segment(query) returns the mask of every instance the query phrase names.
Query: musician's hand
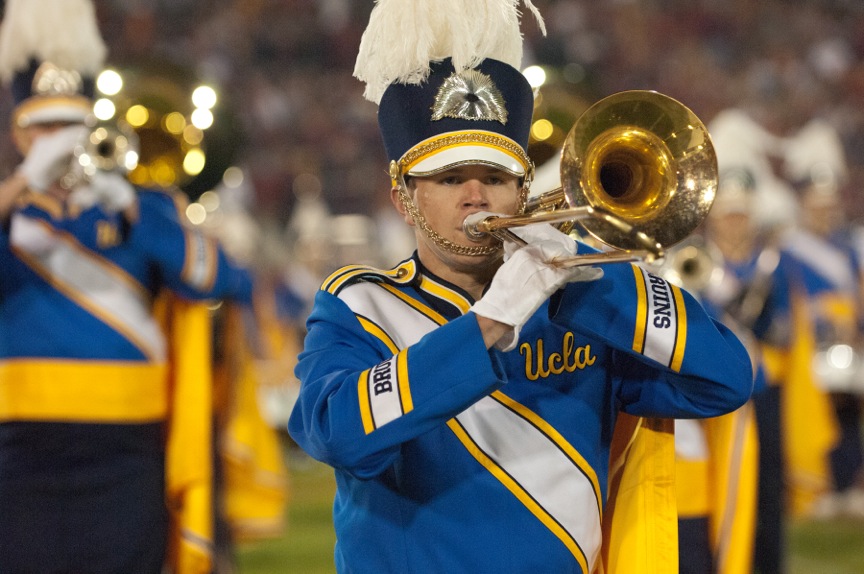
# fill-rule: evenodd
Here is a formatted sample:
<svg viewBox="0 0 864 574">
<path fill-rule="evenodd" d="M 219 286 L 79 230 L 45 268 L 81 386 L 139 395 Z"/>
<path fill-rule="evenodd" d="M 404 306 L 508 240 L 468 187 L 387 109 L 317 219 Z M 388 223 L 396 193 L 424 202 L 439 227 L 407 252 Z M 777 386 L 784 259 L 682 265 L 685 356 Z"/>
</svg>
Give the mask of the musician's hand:
<svg viewBox="0 0 864 574">
<path fill-rule="evenodd" d="M 136 202 L 137 195 L 131 183 L 122 175 L 118 173 L 100 170 L 95 173 L 86 184 L 75 190 L 69 197 L 70 202 L 84 209 L 96 204 L 100 204 L 107 213 L 114 213 L 126 210 Z"/>
<path fill-rule="evenodd" d="M 17 168 L 17 172 L 23 175 L 31 189 L 42 192 L 47 191 L 52 185 L 56 184 L 69 169 L 74 147 L 86 137 L 88 130 L 84 125 L 75 125 L 62 128 L 38 137 L 34 141 L 25 159 Z"/>
<path fill-rule="evenodd" d="M 537 243 L 545 241 L 552 241 L 561 245 L 571 256 L 577 254 L 577 244 L 573 239 L 548 223 L 536 223 L 525 226 L 513 228 L 509 230 L 529 244 Z M 504 258 L 507 259 L 522 246 L 512 242 L 504 242 L 505 253 Z"/>
<path fill-rule="evenodd" d="M 494 346 L 500 350 L 507 351 L 514 349 L 518 341 L 518 335 L 521 328 L 551 294 L 567 283 L 573 281 L 588 281 L 600 278 L 604 272 L 600 269 L 585 267 L 564 268 L 556 266 L 553 262 L 573 255 L 568 247 L 555 240 L 545 240 L 516 249 L 496 273 L 486 293 L 471 307 L 475 314 L 512 327 L 511 331 L 495 341 Z"/>
</svg>

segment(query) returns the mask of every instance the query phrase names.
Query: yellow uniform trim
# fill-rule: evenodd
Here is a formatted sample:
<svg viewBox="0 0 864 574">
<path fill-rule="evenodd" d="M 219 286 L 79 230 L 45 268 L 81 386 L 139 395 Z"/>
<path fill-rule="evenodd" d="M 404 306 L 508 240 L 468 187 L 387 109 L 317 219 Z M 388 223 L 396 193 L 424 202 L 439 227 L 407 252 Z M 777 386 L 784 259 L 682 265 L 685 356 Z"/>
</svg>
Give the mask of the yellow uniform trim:
<svg viewBox="0 0 864 574">
<path fill-rule="evenodd" d="M 166 416 L 168 409 L 167 384 L 167 367 L 163 364 L 122 362 L 52 361 L 27 359 L 0 362 L 0 420 L 7 421 L 15 420 L 141 423 L 161 420 Z"/>
<path fill-rule="evenodd" d="M 360 315 L 355 315 L 363 328 L 366 331 L 378 339 L 387 346 L 390 351 L 395 355 L 399 352 L 399 350 L 392 338 L 379 326 L 370 320 Z"/>
<path fill-rule="evenodd" d="M 416 273 L 416 263 L 412 260 L 408 260 L 396 268 L 388 270 L 384 270 L 362 265 L 347 265 L 337 270 L 327 277 L 322 283 L 320 290 L 328 292 L 332 294 L 336 294 L 342 286 L 356 276 L 367 274 L 375 274 L 387 277 L 397 282 L 402 284 L 410 282 L 414 277 Z"/>
<path fill-rule="evenodd" d="M 644 277 L 640 269 L 633 264 L 631 267 L 634 273 L 637 299 L 636 324 L 632 349 L 637 352 L 642 353 L 644 349 L 647 317 L 647 298 L 646 287 L 644 283 Z"/>
<path fill-rule="evenodd" d="M 670 284 L 671 289 L 675 300 L 677 312 L 677 333 L 674 352 L 670 367 L 674 372 L 679 372 L 684 358 L 684 351 L 686 346 L 687 330 L 686 309 L 683 296 L 680 289 L 677 286 Z"/>
<path fill-rule="evenodd" d="M 471 306 L 469 302 L 465 298 L 454 291 L 432 281 L 425 277 L 422 277 L 420 287 L 424 290 L 439 298 L 447 301 L 451 303 L 460 310 L 462 314 L 467 313 Z"/>
<path fill-rule="evenodd" d="M 552 426 L 531 410 L 499 391 L 494 391 L 491 396 L 512 410 L 516 412 L 535 426 L 561 449 L 586 476 L 592 484 L 597 502 L 599 514 L 602 522 L 602 496 L 599 482 L 596 473 L 578 451 Z"/>
<path fill-rule="evenodd" d="M 367 369 L 360 374 L 358 381 L 358 397 L 359 401 L 361 418 L 365 434 L 369 434 L 376 429 L 372 415 L 370 399 L 368 389 L 368 376 L 371 369 Z"/>
<path fill-rule="evenodd" d="M 761 348 L 761 353 L 762 363 L 766 376 L 768 385 L 779 385 L 787 376 L 790 359 L 788 350 L 779 347 L 763 344 Z"/>
<path fill-rule="evenodd" d="M 583 572 L 590 572 L 586 556 L 576 540 L 544 509 L 506 472 L 481 450 L 466 432 L 456 419 L 452 419 L 447 422 L 448 426 L 472 456 L 494 476 L 548 528 L 564 544 L 577 560 Z"/>
<path fill-rule="evenodd" d="M 679 457 L 675 461 L 675 474 L 676 498 L 679 517 L 686 518 L 707 517 L 712 507 L 708 490 L 710 480 L 708 463 L 707 459 L 691 460 Z"/>
<path fill-rule="evenodd" d="M 411 394 L 408 373 L 407 348 L 398 353 L 396 358 L 398 382 L 403 415 L 413 410 L 413 400 Z"/>
<path fill-rule="evenodd" d="M 12 251 L 16 256 L 20 260 L 56 290 L 95 317 L 109 326 L 125 338 L 145 355 L 149 360 L 156 360 L 152 346 L 137 333 L 132 330 L 119 319 L 117 315 L 105 312 L 99 305 L 93 303 L 88 296 L 58 277 L 37 258 L 17 247 L 12 247 Z M 128 289 L 136 297 L 146 300 L 150 298 L 144 287 L 122 269 L 111 262 L 88 250 L 72 237 L 64 233 L 55 231 L 43 222 L 39 223 L 64 241 L 82 257 L 91 260 Z"/>
<path fill-rule="evenodd" d="M 61 219 L 64 214 L 64 205 L 58 200 L 43 193 L 38 193 L 29 189 L 20 198 L 18 204 L 24 207 L 31 205 L 46 212 L 55 219 Z"/>
<path fill-rule="evenodd" d="M 330 292 L 331 294 L 335 294 L 339 287 L 347 280 L 361 272 L 369 270 L 371 268 L 360 265 L 350 265 L 339 269 L 326 278 L 322 284 L 321 290 Z M 337 282 L 335 281 L 341 279 Z"/>
<path fill-rule="evenodd" d="M 75 236 L 65 231 L 58 229 L 48 222 L 37 218 L 34 222 L 41 226 L 46 232 L 55 236 L 65 242 L 81 256 L 93 260 L 99 264 L 109 273 L 130 290 L 135 292 L 137 297 L 142 298 L 150 298 L 148 289 L 134 276 L 121 267 L 117 266 L 116 263 L 83 245 Z"/>
<path fill-rule="evenodd" d="M 381 287 L 389 291 L 415 309 L 440 325 L 447 323 L 447 319 L 429 307 L 414 299 L 391 286 L 386 284 L 381 284 Z"/>
<path fill-rule="evenodd" d="M 508 149 L 508 144 L 519 147 L 514 141 L 496 133 L 483 131 L 465 130 L 466 131 L 449 132 L 430 138 L 419 143 L 406 154 L 403 160 L 412 152 L 416 152 L 422 149 L 426 153 L 419 153 L 403 165 L 403 173 L 407 173 L 423 160 L 444 150 L 467 146 L 480 146 L 492 148 L 508 155 L 518 162 L 524 169 L 528 170 L 528 163 L 525 158 Z M 483 141 L 476 136 L 483 136 L 488 134 L 490 141 Z M 437 144 L 441 141 L 445 142 L 450 141 L 455 143 Z"/>
</svg>

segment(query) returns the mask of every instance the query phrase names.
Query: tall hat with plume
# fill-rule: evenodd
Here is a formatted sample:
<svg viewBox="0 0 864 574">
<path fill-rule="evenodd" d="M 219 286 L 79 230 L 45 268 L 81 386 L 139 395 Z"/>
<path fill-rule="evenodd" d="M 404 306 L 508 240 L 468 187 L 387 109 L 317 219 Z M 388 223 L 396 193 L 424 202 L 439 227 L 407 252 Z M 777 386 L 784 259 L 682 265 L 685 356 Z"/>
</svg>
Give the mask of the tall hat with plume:
<svg viewBox="0 0 864 574">
<path fill-rule="evenodd" d="M 711 210 L 712 214 L 718 215 L 724 212 L 737 211 L 751 213 L 759 227 L 769 229 L 787 225 L 796 219 L 796 201 L 792 192 L 784 182 L 774 174 L 771 158 L 781 156 L 784 148 L 783 139 L 771 133 L 742 109 L 732 108 L 721 111 L 711 120 L 708 127 L 717 156 L 720 177 L 717 196 Z"/>
<path fill-rule="evenodd" d="M 797 190 L 810 189 L 825 194 L 835 194 L 846 181 L 848 172 L 843 142 L 838 132 L 827 120 L 815 118 L 809 121 L 794 135 L 784 141 L 784 175 Z"/>
<path fill-rule="evenodd" d="M 522 57 L 519 4 L 523 4 L 535 14 L 543 33 L 543 21 L 529 0 L 377 0 L 361 43 L 353 75 L 366 83 L 365 97 L 378 104 L 379 125 L 390 166 L 390 174 L 394 184 L 407 175 L 418 176 L 431 175 L 461 164 L 481 164 L 492 165 L 530 181 L 534 167 L 526 152 L 533 108 L 533 91 L 519 69 Z"/>
<path fill-rule="evenodd" d="M 0 30 L 0 81 L 10 86 L 15 103 L 14 124 L 20 127 L 43 123 L 83 121 L 91 111 L 95 75 L 101 70 L 106 54 L 106 48 L 99 32 L 94 7 L 89 0 L 7 0 Z"/>
</svg>

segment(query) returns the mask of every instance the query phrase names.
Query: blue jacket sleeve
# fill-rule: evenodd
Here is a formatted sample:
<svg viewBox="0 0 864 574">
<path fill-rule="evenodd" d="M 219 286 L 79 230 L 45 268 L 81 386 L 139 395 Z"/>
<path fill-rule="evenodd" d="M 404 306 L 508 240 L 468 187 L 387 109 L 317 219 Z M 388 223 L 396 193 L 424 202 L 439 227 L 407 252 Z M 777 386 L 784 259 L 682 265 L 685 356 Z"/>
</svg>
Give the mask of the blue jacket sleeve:
<svg viewBox="0 0 864 574">
<path fill-rule="evenodd" d="M 140 216 L 131 231 L 131 240 L 142 249 L 158 270 L 161 282 L 181 296 L 191 299 L 229 299 L 245 304 L 251 304 L 253 292 L 253 278 L 248 270 L 231 262 L 215 239 L 207 236 L 185 220 L 174 200 L 166 193 L 146 190 L 139 193 Z"/>
<path fill-rule="evenodd" d="M 604 266 L 605 276 L 597 281 L 571 284 L 559 293 L 550 308 L 552 320 L 604 341 L 616 350 L 622 384 L 619 396 L 624 411 L 634 415 L 685 418 L 718 416 L 737 409 L 747 401 L 752 391 L 753 377 L 751 362 L 745 347 L 729 329 L 712 319 L 690 294 L 634 265 L 612 264 Z"/>
<path fill-rule="evenodd" d="M 301 383 L 300 393 L 289 420 L 289 435 L 312 457 L 361 478 L 372 477 L 386 470 L 398 455 L 401 444 L 440 425 L 504 383 L 503 371 L 494 354 L 486 350 L 475 316 L 470 313 L 434 329 L 414 344 L 396 353 L 365 329 L 351 309 L 334 295 L 323 291 L 317 293 L 313 310 L 307 322 L 308 333 L 295 372 Z"/>
</svg>

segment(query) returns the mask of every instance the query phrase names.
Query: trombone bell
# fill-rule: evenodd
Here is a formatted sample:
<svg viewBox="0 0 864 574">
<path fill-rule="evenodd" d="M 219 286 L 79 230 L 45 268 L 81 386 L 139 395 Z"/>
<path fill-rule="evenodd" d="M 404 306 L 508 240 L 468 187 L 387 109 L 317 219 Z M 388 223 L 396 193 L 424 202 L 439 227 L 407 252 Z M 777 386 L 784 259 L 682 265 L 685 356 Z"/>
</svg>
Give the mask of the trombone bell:
<svg viewBox="0 0 864 574">
<path fill-rule="evenodd" d="M 715 198 L 718 176 L 716 155 L 707 129 L 694 113 L 678 101 L 653 91 L 626 91 L 607 97 L 591 106 L 579 119 L 568 134 L 562 153 L 561 166 L 562 186 L 569 205 L 589 205 L 605 209 L 654 239 L 666 250 L 691 234 L 706 217 Z M 617 249 L 639 248 L 628 235 L 601 220 L 584 220 L 579 223 L 596 239 Z"/>
<path fill-rule="evenodd" d="M 567 136 L 561 156 L 561 174 L 562 188 L 545 193 L 530 201 L 525 215 L 466 219 L 464 226 L 470 238 L 489 233 L 505 240 L 510 239 L 502 230 L 538 222 L 557 223 L 569 221 L 577 223 L 600 242 L 623 252 L 619 254 L 605 254 L 610 261 L 653 260 L 663 256 L 663 251 L 687 237 L 704 219 L 713 203 L 717 185 L 717 160 L 707 129 L 691 111 L 678 101 L 653 91 L 626 91 L 605 98 L 592 105 L 574 124 Z"/>
</svg>

